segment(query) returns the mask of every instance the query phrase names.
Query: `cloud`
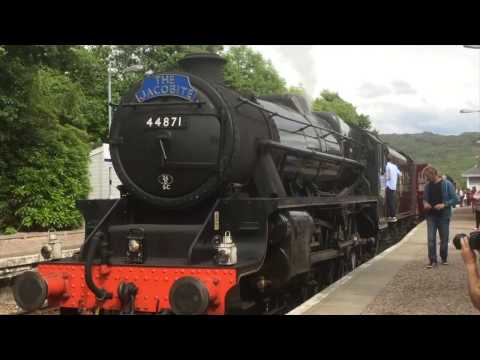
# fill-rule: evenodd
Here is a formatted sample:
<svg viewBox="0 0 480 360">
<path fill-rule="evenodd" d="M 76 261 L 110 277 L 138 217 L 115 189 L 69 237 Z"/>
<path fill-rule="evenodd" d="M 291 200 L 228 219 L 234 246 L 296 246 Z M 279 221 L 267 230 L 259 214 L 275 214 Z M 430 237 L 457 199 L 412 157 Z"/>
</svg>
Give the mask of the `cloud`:
<svg viewBox="0 0 480 360">
<path fill-rule="evenodd" d="M 372 83 L 368 82 L 362 84 L 358 90 L 358 94 L 360 97 L 369 98 L 373 98 L 382 96 L 390 94 L 391 92 L 389 88 L 385 86 L 380 85 L 376 85 Z"/>
<path fill-rule="evenodd" d="M 479 107 L 478 103 L 476 103 L 472 101 L 467 101 L 466 104 L 466 108 L 471 109 L 478 109 Z"/>
<path fill-rule="evenodd" d="M 256 45 L 255 48 L 271 59 L 275 66 L 290 85 L 297 85 L 300 81 L 309 93 L 314 88 L 312 95 L 317 96 L 322 89 L 329 89 L 339 93 L 341 97 L 355 105 L 360 113 L 369 115 L 375 128 L 382 132 L 413 133 L 428 131 L 444 134 L 459 134 L 463 132 L 480 130 L 479 114 L 459 114 L 460 109 L 477 109 L 479 105 L 479 80 L 478 51 L 467 50 L 461 46 L 427 46 L 421 45 L 405 46 L 345 46 L 341 45 L 301 46 Z"/>
<path fill-rule="evenodd" d="M 400 80 L 395 80 L 397 81 L 392 81 L 391 84 L 393 88 L 393 92 L 396 94 L 416 94 L 416 91 L 408 82 Z"/>
<path fill-rule="evenodd" d="M 276 47 L 276 49 L 281 56 L 286 60 L 291 63 L 301 78 L 302 83 L 308 95 L 313 95 L 317 81 L 316 70 L 316 61 L 312 53 L 313 46 L 309 45 L 281 45 Z"/>
<path fill-rule="evenodd" d="M 446 135 L 457 135 L 467 131 L 479 131 L 479 116 L 474 114 L 460 114 L 457 108 L 440 109 L 428 104 L 421 106 L 410 106 L 387 102 L 379 102 L 361 108 L 362 112 L 368 111 L 374 127 L 381 133 L 414 133 L 431 132 Z"/>
</svg>

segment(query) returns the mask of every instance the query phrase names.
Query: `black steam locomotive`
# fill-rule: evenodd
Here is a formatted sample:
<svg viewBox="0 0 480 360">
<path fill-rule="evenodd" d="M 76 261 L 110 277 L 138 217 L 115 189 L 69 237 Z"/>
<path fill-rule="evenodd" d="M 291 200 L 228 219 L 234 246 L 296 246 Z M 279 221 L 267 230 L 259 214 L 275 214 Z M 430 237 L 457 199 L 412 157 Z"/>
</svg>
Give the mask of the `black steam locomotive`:
<svg viewBox="0 0 480 360">
<path fill-rule="evenodd" d="M 409 157 L 388 147 L 376 136 L 359 128 L 348 125 L 333 113 L 312 113 L 303 97 L 294 95 L 258 97 L 240 94 L 226 85 L 223 78 L 224 59 L 215 55 L 202 54 L 185 57 L 174 71 L 149 76 L 134 86 L 117 107 L 112 123 L 109 140 L 113 165 L 122 183 L 120 200 L 84 200 L 77 203 L 86 221 L 86 238 L 80 252 L 70 259 L 41 263 L 36 272 L 28 272 L 17 279 L 14 288 L 15 299 L 23 309 L 31 310 L 40 307 L 48 298 L 48 305 L 61 308 L 63 312 L 212 314 L 253 313 L 272 313 L 284 311 L 292 304 L 307 298 L 375 254 L 382 239 L 411 226 L 417 213 L 416 166 Z M 399 192 L 399 222 L 391 226 L 385 222 L 382 179 L 386 153 L 393 155 L 403 171 Z"/>
</svg>

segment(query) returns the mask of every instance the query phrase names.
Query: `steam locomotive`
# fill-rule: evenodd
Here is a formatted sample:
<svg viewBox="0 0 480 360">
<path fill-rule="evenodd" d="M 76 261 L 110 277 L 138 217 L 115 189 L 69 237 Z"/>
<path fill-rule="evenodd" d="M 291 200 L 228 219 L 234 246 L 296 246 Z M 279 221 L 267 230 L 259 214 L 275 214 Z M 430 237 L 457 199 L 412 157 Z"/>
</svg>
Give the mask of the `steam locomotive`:
<svg viewBox="0 0 480 360">
<path fill-rule="evenodd" d="M 86 239 L 80 251 L 71 258 L 38 264 L 37 271 L 24 273 L 14 283 L 14 295 L 18 305 L 27 310 L 38 309 L 48 300 L 48 306 L 61 308 L 62 313 L 228 314 L 245 313 L 269 314 L 285 311 L 295 303 L 304 300 L 375 254 L 382 242 L 412 227 L 418 216 L 420 167 L 408 156 L 390 147 L 374 134 L 347 124 L 335 113 L 311 112 L 305 98 L 295 95 L 281 95 L 258 97 L 239 93 L 225 84 L 223 75 L 224 59 L 211 53 L 185 56 L 171 72 L 151 75 L 133 86 L 117 106 L 112 123 L 109 140 L 113 165 L 122 183 L 120 200 L 79 200 L 78 207 L 86 220 Z M 386 222 L 384 200 L 385 187 L 384 174 L 386 153 L 394 157 L 402 172 L 398 193 L 398 222 L 390 224 Z"/>
</svg>

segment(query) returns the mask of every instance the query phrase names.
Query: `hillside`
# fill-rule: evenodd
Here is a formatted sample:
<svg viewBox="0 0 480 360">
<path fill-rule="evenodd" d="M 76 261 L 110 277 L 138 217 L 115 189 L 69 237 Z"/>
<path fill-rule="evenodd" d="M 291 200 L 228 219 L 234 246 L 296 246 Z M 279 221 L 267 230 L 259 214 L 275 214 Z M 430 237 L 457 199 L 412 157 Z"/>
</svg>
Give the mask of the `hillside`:
<svg viewBox="0 0 480 360">
<path fill-rule="evenodd" d="M 480 133 L 469 132 L 456 136 L 446 136 L 425 132 L 421 134 L 386 134 L 380 135 L 385 141 L 394 147 L 408 154 L 418 162 L 429 163 L 438 169 L 441 173 L 450 175 L 457 183 L 461 183 L 464 187 L 466 184 L 465 179 L 461 177 L 461 173 L 474 166 L 480 154 L 480 144 L 475 143 L 480 139 Z"/>
</svg>

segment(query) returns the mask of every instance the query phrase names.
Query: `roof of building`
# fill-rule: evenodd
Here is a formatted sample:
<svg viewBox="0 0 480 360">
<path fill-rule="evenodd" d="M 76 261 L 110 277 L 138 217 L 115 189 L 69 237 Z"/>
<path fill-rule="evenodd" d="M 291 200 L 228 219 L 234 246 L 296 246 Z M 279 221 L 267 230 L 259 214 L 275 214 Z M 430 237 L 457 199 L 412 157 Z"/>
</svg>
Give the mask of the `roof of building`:
<svg viewBox="0 0 480 360">
<path fill-rule="evenodd" d="M 480 167 L 477 165 L 475 165 L 475 166 L 465 171 L 462 175 L 462 177 L 480 177 Z"/>
</svg>

